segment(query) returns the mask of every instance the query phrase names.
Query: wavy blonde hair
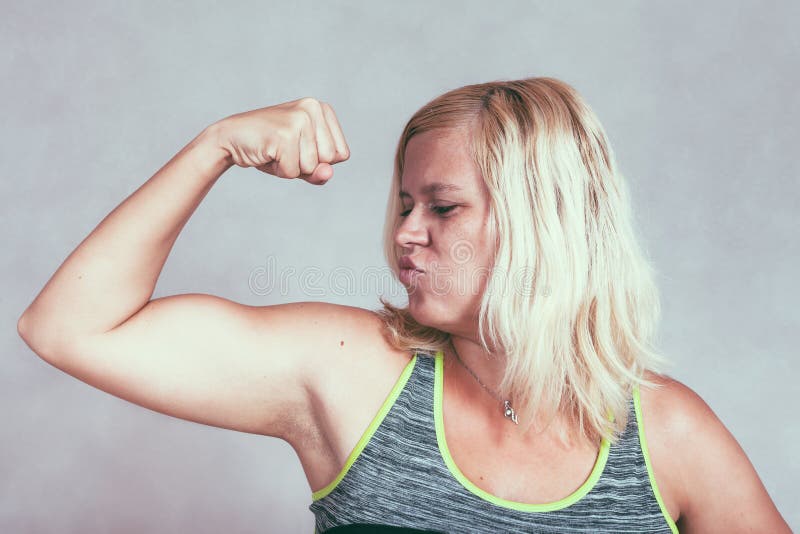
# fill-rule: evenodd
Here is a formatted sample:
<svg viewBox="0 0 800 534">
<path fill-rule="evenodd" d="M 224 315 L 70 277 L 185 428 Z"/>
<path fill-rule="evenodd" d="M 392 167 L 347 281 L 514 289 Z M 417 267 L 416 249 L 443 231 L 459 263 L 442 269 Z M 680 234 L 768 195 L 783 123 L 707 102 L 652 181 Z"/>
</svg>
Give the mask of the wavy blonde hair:
<svg viewBox="0 0 800 534">
<path fill-rule="evenodd" d="M 640 247 L 634 231 L 628 192 L 601 123 L 573 87 L 555 78 L 540 77 L 469 85 L 447 92 L 424 105 L 410 118 L 398 142 L 384 230 L 384 254 L 395 274 L 401 252 L 393 237 L 401 219 L 402 203 L 399 197 L 406 145 L 414 135 L 434 129 L 466 128 L 471 137 L 469 150 L 490 194 L 489 221 L 495 236 L 495 262 L 482 297 L 479 315 L 479 339 L 488 354 L 501 349 L 508 359 L 499 394 L 511 398 L 526 429 L 539 417 L 550 423 L 559 415 L 567 418 L 569 430 L 560 429 L 559 436 L 566 443 L 576 435 L 615 442 L 625 427 L 628 403 L 634 384 L 657 386 L 643 377 L 646 370 L 657 372 L 668 363 L 650 343 L 660 316 L 659 296 L 652 269 Z M 377 310 L 396 348 L 427 353 L 445 349 L 451 340 L 449 333 L 417 323 L 406 308 L 396 307 L 381 297 L 382 309 Z M 509 273 L 531 273 L 526 291 L 506 291 Z"/>
</svg>

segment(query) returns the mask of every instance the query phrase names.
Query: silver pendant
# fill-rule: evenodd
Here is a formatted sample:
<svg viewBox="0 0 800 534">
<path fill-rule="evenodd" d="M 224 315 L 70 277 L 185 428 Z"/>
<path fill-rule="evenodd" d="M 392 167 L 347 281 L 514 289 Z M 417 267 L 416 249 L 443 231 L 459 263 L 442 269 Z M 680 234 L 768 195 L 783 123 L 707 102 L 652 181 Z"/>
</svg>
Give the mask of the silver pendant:
<svg viewBox="0 0 800 534">
<path fill-rule="evenodd" d="M 513 408 L 507 399 L 504 403 L 504 416 L 512 421 L 518 425 L 518 421 L 517 416 Z"/>
</svg>

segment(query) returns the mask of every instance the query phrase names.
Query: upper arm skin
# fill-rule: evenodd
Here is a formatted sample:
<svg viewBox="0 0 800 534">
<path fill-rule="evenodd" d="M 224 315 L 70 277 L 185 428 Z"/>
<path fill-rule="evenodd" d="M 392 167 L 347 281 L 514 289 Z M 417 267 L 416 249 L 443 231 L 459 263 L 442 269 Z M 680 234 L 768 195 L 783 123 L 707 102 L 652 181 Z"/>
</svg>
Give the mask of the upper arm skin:
<svg viewBox="0 0 800 534">
<path fill-rule="evenodd" d="M 208 425 L 292 440 L 315 422 L 309 411 L 312 394 L 308 391 L 314 371 L 333 362 L 324 356 L 339 347 L 339 339 L 356 335 L 365 323 L 357 319 L 372 312 L 358 308 L 315 302 L 306 302 L 257 307 L 244 305 L 219 297 L 203 294 L 184 294 L 155 299 L 126 321 L 110 331 L 74 341 L 43 358 L 58 368 L 95 387 L 141 406 L 172 416 Z"/>
<path fill-rule="evenodd" d="M 649 378 L 662 385 L 656 389 L 642 387 L 640 391 L 643 419 L 650 457 L 662 496 L 668 492 L 679 509 L 679 518 L 676 523 L 680 531 L 689 533 L 722 532 L 759 532 L 782 533 L 791 531 L 769 496 L 755 469 L 740 445 L 702 398 L 687 386 L 669 377 L 650 374 Z"/>
</svg>

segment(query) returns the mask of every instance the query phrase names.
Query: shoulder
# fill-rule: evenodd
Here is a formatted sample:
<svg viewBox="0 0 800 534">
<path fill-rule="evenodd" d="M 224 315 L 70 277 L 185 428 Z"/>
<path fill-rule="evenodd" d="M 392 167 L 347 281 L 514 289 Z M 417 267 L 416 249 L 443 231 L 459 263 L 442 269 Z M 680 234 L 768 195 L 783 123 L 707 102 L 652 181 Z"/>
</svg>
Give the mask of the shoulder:
<svg viewBox="0 0 800 534">
<path fill-rule="evenodd" d="M 362 395 L 380 395 L 383 388 L 391 385 L 412 357 L 411 353 L 394 347 L 388 338 L 383 320 L 375 311 L 353 306 L 313 301 L 307 301 L 267 307 L 253 313 L 260 314 L 254 324 L 272 337 L 279 335 L 282 339 L 278 346 L 291 347 L 291 358 L 298 360 L 304 388 L 309 396 L 310 413 L 314 414 L 314 425 L 336 425 L 351 414 L 355 401 Z"/>
<path fill-rule="evenodd" d="M 292 352 L 312 360 L 313 365 L 324 363 L 334 357 L 337 353 L 347 355 L 363 349 L 375 348 L 379 346 L 389 349 L 390 345 L 384 333 L 383 321 L 375 311 L 353 306 L 315 301 L 305 301 L 260 307 L 244 306 L 246 318 L 255 337 L 265 336 L 285 338 L 283 346 L 293 347 Z"/>
<path fill-rule="evenodd" d="M 386 334 L 383 320 L 375 311 L 353 306 L 314 301 L 306 301 L 250 309 L 253 328 L 264 332 L 266 336 L 284 338 L 279 346 L 291 347 L 292 356 L 302 359 L 305 369 L 304 373 L 310 385 L 322 386 L 325 382 L 341 379 L 343 375 L 351 375 L 372 366 L 394 368 L 401 362 L 408 361 L 411 355 L 392 346 Z"/>
<path fill-rule="evenodd" d="M 318 383 L 346 377 L 355 378 L 359 372 L 391 372 L 400 365 L 405 365 L 412 355 L 408 352 L 398 349 L 392 345 L 387 335 L 383 319 L 374 311 L 358 307 L 318 302 L 306 302 L 298 304 L 305 310 L 309 322 L 308 329 L 315 339 L 314 345 L 319 352 L 309 355 L 313 367 L 317 370 L 314 374 Z"/>
<path fill-rule="evenodd" d="M 669 376 L 646 373 L 645 378 L 656 384 L 656 387 L 641 386 L 640 391 L 640 403 L 647 446 L 653 470 L 660 490 L 673 518 L 679 517 L 678 525 L 682 531 L 694 532 L 717 531 L 735 532 L 756 531 L 782 532 L 788 530 L 746 454 L 735 438 L 700 395 L 686 385 Z"/>
<path fill-rule="evenodd" d="M 296 451 L 306 474 L 310 487 L 314 490 L 324 487 L 337 475 L 390 391 L 412 358 L 411 352 L 398 349 L 392 345 L 387 337 L 383 319 L 374 311 L 356 307 L 318 302 L 304 302 L 288 306 L 283 321 L 293 324 L 302 324 L 304 328 L 292 327 L 288 329 L 295 342 L 305 347 L 295 354 L 304 360 L 304 388 L 309 401 L 307 406 L 285 439 Z"/>
</svg>

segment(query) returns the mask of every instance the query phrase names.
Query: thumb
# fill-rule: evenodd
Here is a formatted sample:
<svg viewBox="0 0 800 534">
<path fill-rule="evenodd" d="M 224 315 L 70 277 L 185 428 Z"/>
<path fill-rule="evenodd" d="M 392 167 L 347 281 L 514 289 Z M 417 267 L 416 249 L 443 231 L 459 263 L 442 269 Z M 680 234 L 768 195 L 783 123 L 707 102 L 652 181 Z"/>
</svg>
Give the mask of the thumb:
<svg viewBox="0 0 800 534">
<path fill-rule="evenodd" d="M 302 176 L 303 179 L 310 183 L 317 185 L 321 185 L 327 182 L 333 175 L 333 167 L 327 163 L 319 163 L 312 173 L 313 174 Z"/>
</svg>

